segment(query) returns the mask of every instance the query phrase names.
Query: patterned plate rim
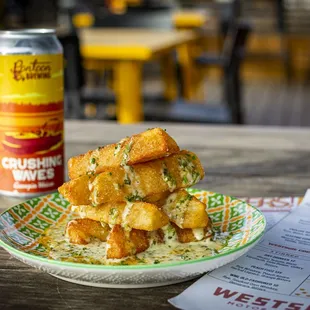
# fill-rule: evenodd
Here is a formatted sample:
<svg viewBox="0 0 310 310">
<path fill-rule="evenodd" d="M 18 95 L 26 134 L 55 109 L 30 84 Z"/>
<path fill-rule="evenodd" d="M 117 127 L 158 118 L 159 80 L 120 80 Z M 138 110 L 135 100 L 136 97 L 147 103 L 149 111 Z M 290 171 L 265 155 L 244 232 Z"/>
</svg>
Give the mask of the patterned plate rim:
<svg viewBox="0 0 310 310">
<path fill-rule="evenodd" d="M 47 258 L 41 257 L 18 250 L 11 246 L 6 243 L 0 239 L 0 244 L 4 249 L 21 257 L 31 260 L 43 262 L 43 263 L 55 265 L 61 267 L 69 267 L 79 269 L 106 270 L 129 270 L 152 269 L 161 269 L 175 267 L 200 263 L 204 262 L 209 261 L 230 255 L 240 251 L 256 243 L 264 234 L 266 227 L 266 219 L 264 215 L 260 210 L 248 203 L 232 196 L 221 194 L 222 196 L 233 198 L 240 202 L 246 203 L 246 205 L 255 210 L 259 212 L 263 220 L 262 224 L 263 226 L 262 232 L 258 235 L 252 240 L 243 245 L 223 253 L 208 257 L 184 261 L 168 263 L 148 265 L 125 265 L 127 266 L 117 265 L 112 266 L 110 265 L 96 265 L 70 262 L 53 260 Z M 198 189 L 192 189 L 191 187 L 190 191 L 201 192 L 207 192 L 209 191 Z M 16 206 L 14 205 L 4 211 L 0 213 L 0 217 L 6 212 Z M 42 196 L 38 198 L 42 198 L 46 196 Z"/>
</svg>

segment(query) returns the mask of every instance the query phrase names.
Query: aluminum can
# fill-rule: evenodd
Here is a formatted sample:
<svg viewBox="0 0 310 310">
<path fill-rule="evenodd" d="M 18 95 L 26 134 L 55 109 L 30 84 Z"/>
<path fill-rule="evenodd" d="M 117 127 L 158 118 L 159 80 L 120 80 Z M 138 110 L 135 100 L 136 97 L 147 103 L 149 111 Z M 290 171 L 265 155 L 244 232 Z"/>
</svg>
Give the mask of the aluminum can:
<svg viewBox="0 0 310 310">
<path fill-rule="evenodd" d="M 54 191 L 64 182 L 64 142 L 63 131 L 64 125 L 63 102 L 63 52 L 62 47 L 55 34 L 55 30 L 49 29 L 26 29 L 14 31 L 0 31 L 0 194 L 9 196 L 22 197 L 31 197 Z"/>
</svg>

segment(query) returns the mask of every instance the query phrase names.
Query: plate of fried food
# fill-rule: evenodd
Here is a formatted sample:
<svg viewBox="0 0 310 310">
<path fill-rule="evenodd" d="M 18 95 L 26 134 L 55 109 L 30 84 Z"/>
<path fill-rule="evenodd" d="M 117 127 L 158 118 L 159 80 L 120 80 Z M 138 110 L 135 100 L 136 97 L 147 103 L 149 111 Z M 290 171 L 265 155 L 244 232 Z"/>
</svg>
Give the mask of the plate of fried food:
<svg viewBox="0 0 310 310">
<path fill-rule="evenodd" d="M 266 224 L 265 218 L 260 211 L 243 201 L 222 194 L 190 188 L 204 178 L 204 169 L 197 155 L 190 151 L 181 150 L 173 138 L 162 128 L 153 128 L 139 134 L 126 138 L 115 144 L 107 145 L 69 159 L 68 164 L 69 181 L 65 183 L 59 188 L 59 192 L 32 199 L 12 207 L 0 215 L 0 245 L 12 255 L 25 263 L 64 280 L 89 286 L 125 288 L 162 286 L 189 280 L 237 259 L 255 245 L 263 235 Z"/>
</svg>

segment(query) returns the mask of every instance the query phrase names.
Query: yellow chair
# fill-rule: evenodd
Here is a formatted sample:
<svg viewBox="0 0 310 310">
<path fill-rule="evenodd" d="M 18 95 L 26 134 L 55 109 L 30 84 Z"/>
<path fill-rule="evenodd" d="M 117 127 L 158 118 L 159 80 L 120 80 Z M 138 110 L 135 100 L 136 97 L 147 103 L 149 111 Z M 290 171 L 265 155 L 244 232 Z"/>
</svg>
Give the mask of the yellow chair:
<svg viewBox="0 0 310 310">
<path fill-rule="evenodd" d="M 175 28 L 176 29 L 181 31 L 186 30 L 198 31 L 199 32 L 203 31 L 206 26 L 210 20 L 210 14 L 208 10 L 202 9 L 182 9 L 175 11 L 172 15 L 172 21 Z M 185 87 L 184 92 L 185 97 L 190 97 L 187 95 L 188 91 L 186 88 L 189 83 L 195 84 L 195 95 L 191 93 L 191 97 L 197 100 L 205 100 L 206 94 L 205 95 L 204 83 L 206 72 L 205 68 L 196 68 L 196 73 L 195 80 L 191 77 L 187 77 L 187 83 L 183 86 Z M 205 37 L 201 36 L 199 40 L 197 40 L 196 44 L 191 47 L 191 53 L 197 57 L 203 53 L 207 48 L 207 43 Z M 182 50 L 179 50 L 179 53 L 182 53 Z"/>
<path fill-rule="evenodd" d="M 95 20 L 93 15 L 90 13 L 86 12 L 82 12 L 80 13 L 74 14 L 73 18 L 72 16 L 72 21 L 75 28 L 83 28 L 92 27 L 94 23 Z"/>
<path fill-rule="evenodd" d="M 86 58 L 84 59 L 83 60 L 83 68 L 87 71 L 96 73 L 94 74 L 96 75 L 92 77 L 92 83 L 91 81 L 92 86 L 96 86 L 97 82 L 99 78 L 104 72 L 107 68 L 106 64 L 99 60 L 90 58 Z M 95 19 L 94 15 L 89 12 L 81 12 L 73 15 L 72 20 L 72 22 L 75 28 L 78 29 L 86 28 L 90 28 L 94 25 Z"/>
</svg>

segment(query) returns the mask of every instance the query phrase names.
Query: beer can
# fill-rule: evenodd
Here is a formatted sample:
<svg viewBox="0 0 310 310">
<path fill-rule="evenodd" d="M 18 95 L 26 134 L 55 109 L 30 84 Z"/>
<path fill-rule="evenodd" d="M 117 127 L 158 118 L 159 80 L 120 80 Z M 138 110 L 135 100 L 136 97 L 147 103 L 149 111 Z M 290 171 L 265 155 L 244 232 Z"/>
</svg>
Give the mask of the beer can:
<svg viewBox="0 0 310 310">
<path fill-rule="evenodd" d="M 50 29 L 26 29 L 13 31 L 0 31 L 0 194 L 9 196 L 22 197 L 31 197 L 54 191 L 64 182 L 64 144 L 63 129 L 64 125 L 63 102 L 63 54 L 62 47 L 56 36 L 55 31 Z"/>
</svg>

